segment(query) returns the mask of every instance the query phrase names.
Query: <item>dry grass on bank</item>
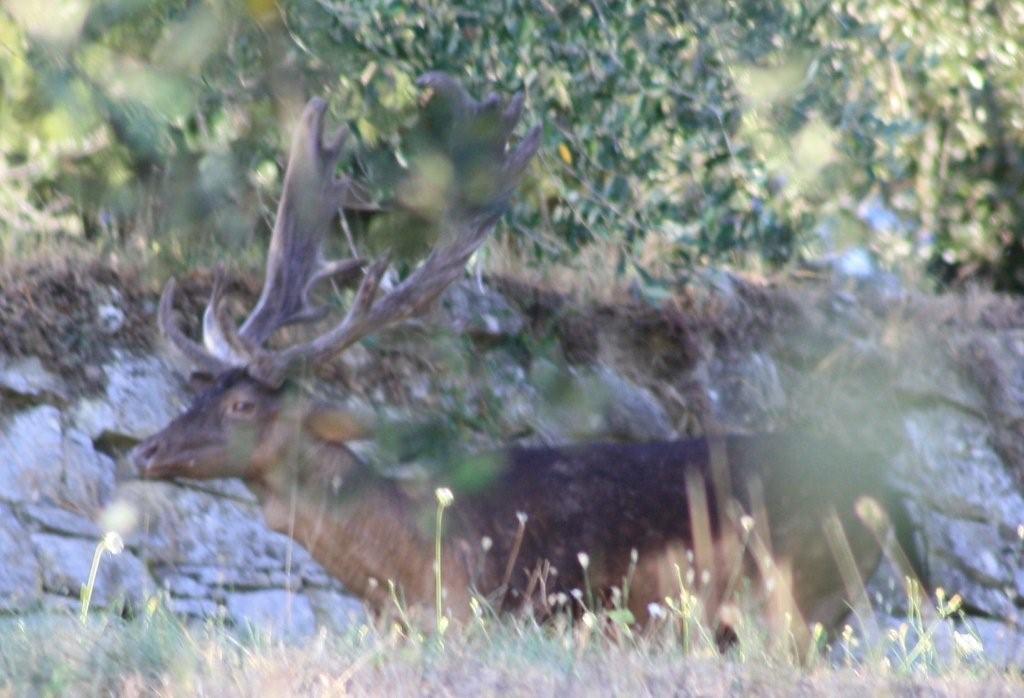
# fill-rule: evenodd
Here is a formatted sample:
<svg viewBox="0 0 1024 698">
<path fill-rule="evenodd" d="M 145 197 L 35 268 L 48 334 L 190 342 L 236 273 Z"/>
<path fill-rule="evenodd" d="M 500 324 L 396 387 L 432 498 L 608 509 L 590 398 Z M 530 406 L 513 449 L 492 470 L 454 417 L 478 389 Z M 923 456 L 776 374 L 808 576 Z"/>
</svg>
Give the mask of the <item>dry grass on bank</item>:
<svg viewBox="0 0 1024 698">
<path fill-rule="evenodd" d="M 815 648 L 796 648 L 788 637 L 769 634 L 754 623 L 742 628 L 738 643 L 722 655 L 706 632 L 679 606 L 670 606 L 660 627 L 638 635 L 616 622 L 614 614 L 559 620 L 542 626 L 528 619 L 495 618 L 483 610 L 466 627 L 452 628 L 443 636 L 403 633 L 395 626 L 362 625 L 343 635 L 325 633 L 296 643 L 215 623 L 187 626 L 152 600 L 147 611 L 130 620 L 94 613 L 84 625 L 72 615 L 43 614 L 0 620 L 0 695 L 161 695 L 168 696 L 385 695 L 522 696 L 547 695 L 951 695 L 1020 695 L 1024 690 L 1020 671 L 995 666 L 985 658 L 984 650 L 967 640 L 945 647 L 937 639 L 950 619 L 909 620 L 906 631 L 887 633 L 870 642 L 848 633 Z M 971 635 L 957 625 L 961 639 Z"/>
</svg>

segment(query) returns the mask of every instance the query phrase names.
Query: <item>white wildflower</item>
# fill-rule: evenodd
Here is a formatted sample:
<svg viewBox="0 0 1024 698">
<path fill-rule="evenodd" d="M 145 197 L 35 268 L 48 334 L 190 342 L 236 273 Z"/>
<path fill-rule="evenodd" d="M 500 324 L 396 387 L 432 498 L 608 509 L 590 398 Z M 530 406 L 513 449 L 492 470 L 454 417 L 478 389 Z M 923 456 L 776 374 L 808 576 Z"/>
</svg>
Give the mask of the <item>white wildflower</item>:
<svg viewBox="0 0 1024 698">
<path fill-rule="evenodd" d="M 435 490 L 435 494 L 438 502 L 441 507 L 448 507 L 454 502 L 454 496 L 451 490 L 445 487 L 440 487 Z"/>
<path fill-rule="evenodd" d="M 652 602 L 648 604 L 647 609 L 649 616 L 653 619 L 661 619 L 665 618 L 667 614 L 665 608 L 660 604 L 656 602 Z"/>
<path fill-rule="evenodd" d="M 124 548 L 124 543 L 122 538 L 117 532 L 109 531 L 103 536 L 102 545 L 105 551 L 115 555 L 120 554 Z"/>
<path fill-rule="evenodd" d="M 984 653 L 984 648 L 980 640 L 974 635 L 970 633 L 961 633 L 954 630 L 953 635 L 954 645 L 958 653 L 962 656 L 969 656 L 980 655 Z"/>
</svg>

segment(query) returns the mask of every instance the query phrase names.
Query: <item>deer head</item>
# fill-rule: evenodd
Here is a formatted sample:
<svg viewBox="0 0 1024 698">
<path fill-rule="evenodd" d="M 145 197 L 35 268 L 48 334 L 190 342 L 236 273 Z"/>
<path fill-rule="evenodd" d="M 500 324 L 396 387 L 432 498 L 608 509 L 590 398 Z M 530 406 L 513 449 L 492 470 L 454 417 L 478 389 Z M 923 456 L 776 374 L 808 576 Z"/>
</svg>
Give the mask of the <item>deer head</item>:
<svg viewBox="0 0 1024 698">
<path fill-rule="evenodd" d="M 370 427 L 355 414 L 301 397 L 288 388 L 288 378 L 302 368 L 333 357 L 367 335 L 421 312 L 463 273 L 465 265 L 503 213 L 514 189 L 539 144 L 540 130 L 536 127 L 516 145 L 509 140 L 522 112 L 523 100 L 521 93 L 506 101 L 494 95 L 480 102 L 471 99 L 459 83 L 446 75 L 430 72 L 417 83 L 432 90 L 433 115 L 443 114 L 442 154 L 456 158 L 471 150 L 471 171 L 463 174 L 473 181 L 452 187 L 446 201 L 434 203 L 441 231 L 437 245 L 414 271 L 384 295 L 379 291 L 389 258 L 327 260 L 324 247 L 339 208 L 365 209 L 371 206 L 364 192 L 349 179 L 334 175 L 346 136 L 344 129 L 329 137 L 324 136 L 325 101 L 315 98 L 307 104 L 295 134 L 268 253 L 264 283 L 258 303 L 238 327 L 224 309 L 225 276 L 218 270 L 203 318 L 203 343 L 193 341 L 177 326 L 173 313 L 175 283 L 172 278 L 164 288 L 157 316 L 162 335 L 201 372 L 215 379 L 194 401 L 187 411 L 134 449 L 131 456 L 145 478 L 187 477 L 200 479 L 237 476 L 252 480 L 263 478 L 297 449 L 309 448 L 309 442 L 338 445 L 370 434 Z M 345 285 L 361 278 L 347 313 L 326 332 L 308 341 L 281 348 L 268 348 L 268 340 L 283 326 L 324 320 L 329 310 L 314 301 L 313 291 L 328 278 Z"/>
</svg>

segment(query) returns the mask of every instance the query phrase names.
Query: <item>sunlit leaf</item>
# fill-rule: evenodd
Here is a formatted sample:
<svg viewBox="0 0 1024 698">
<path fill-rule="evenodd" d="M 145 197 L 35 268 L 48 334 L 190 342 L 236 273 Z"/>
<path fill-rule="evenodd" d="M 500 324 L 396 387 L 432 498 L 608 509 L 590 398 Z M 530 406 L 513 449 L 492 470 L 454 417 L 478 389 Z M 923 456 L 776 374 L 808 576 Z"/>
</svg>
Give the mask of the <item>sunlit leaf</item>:
<svg viewBox="0 0 1024 698">
<path fill-rule="evenodd" d="M 139 59 L 116 53 L 98 44 L 92 44 L 82 52 L 81 64 L 86 73 L 114 99 L 136 102 L 169 120 L 183 117 L 192 110 L 193 91 L 188 80 L 174 73 L 159 69 Z"/>
<path fill-rule="evenodd" d="M 228 27 L 223 17 L 209 6 L 200 5 L 187 15 L 185 19 L 172 23 L 167 26 L 161 39 L 153 51 L 152 58 L 153 63 L 161 68 L 176 71 L 197 71 L 207 59 L 216 52 L 222 50 L 225 39 L 225 33 Z"/>
<path fill-rule="evenodd" d="M 24 30 L 34 38 L 55 43 L 66 44 L 75 40 L 80 34 L 91 4 L 88 0 L 6 0 L 4 7 Z"/>
</svg>

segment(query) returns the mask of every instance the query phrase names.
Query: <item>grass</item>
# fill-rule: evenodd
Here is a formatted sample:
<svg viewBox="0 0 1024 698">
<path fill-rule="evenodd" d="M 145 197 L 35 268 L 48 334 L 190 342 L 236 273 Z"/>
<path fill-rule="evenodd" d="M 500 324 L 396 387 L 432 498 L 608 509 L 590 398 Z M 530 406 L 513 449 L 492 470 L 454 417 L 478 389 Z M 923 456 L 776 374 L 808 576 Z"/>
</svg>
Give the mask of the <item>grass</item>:
<svg viewBox="0 0 1024 698">
<path fill-rule="evenodd" d="M 956 653 L 906 664 L 886 660 L 897 647 L 895 638 L 879 640 L 884 645 L 858 659 L 855 652 L 835 663 L 821 655 L 809 664 L 794 658 L 775 640 L 748 628 L 735 646 L 722 655 L 711 643 L 695 642 L 683 652 L 677 625 L 670 616 L 656 629 L 640 634 L 625 631 L 602 616 L 594 623 L 574 622 L 564 616 L 542 626 L 526 618 L 498 618 L 483 612 L 467 625 L 450 627 L 442 645 L 429 634 L 410 634 L 389 623 L 359 626 L 342 635 L 323 632 L 301 643 L 288 644 L 265 634 L 235 630 L 220 624 L 187 625 L 153 601 L 145 613 L 131 620 L 95 612 L 84 626 L 71 614 L 44 614 L 0 620 L 0 695 L 292 695 L 640 695 L 693 694 L 704 695 L 877 694 L 1019 695 L 1024 686 L 1020 675 Z M 838 641 L 851 644 L 852 636 Z"/>
<path fill-rule="evenodd" d="M 528 616 L 500 616 L 481 599 L 473 599 L 471 621 L 451 625 L 438 598 L 432 631 L 413 628 L 400 604 L 392 618 L 380 618 L 336 635 L 323 630 L 303 642 L 286 642 L 254 629 L 239 630 L 218 622 L 188 624 L 167 611 L 163 596 L 152 597 L 143 612 L 128 620 L 107 612 L 88 614 L 88 598 L 102 551 L 117 552 L 106 537 L 98 545 L 91 578 L 84 588 L 81 614 L 45 613 L 0 619 L 0 695 L 424 695 L 659 695 L 670 693 L 717 695 L 863 694 L 1014 695 L 1024 690 L 1021 670 L 998 667 L 986 660 L 980 640 L 963 621 L 960 597 L 937 592 L 934 604 L 925 602 L 918 587 L 908 580 L 908 615 L 900 627 L 867 640 L 848 624 L 831 645 L 820 626 L 815 627 L 805 648 L 789 626 L 765 626 L 753 610 L 737 615 L 736 641 L 723 651 L 716 643 L 714 631 L 703 625 L 700 600 L 680 578 L 680 594 L 665 599 L 646 628 L 639 629 L 617 609 L 584 609 L 583 614 L 559 613 L 543 624 Z M 451 495 L 438 491 L 437 530 Z M 935 639 L 944 630 L 953 641 L 944 648 Z M 440 589 L 440 554 L 435 560 L 435 581 Z"/>
</svg>

